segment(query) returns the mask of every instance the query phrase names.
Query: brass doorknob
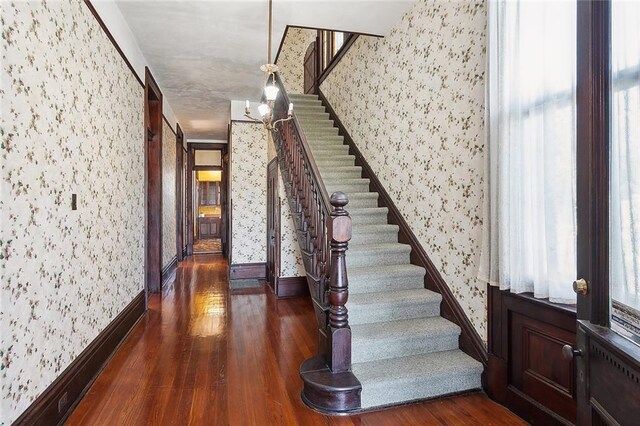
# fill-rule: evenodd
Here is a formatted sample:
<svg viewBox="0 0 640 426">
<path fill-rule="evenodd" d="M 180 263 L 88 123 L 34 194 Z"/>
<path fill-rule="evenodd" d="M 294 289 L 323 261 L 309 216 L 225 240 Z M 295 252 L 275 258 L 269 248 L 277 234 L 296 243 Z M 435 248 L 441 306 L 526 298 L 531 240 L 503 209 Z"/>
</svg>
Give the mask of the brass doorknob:
<svg viewBox="0 0 640 426">
<path fill-rule="evenodd" d="M 572 360 L 573 358 L 582 356 L 582 351 L 578 349 L 578 350 L 574 349 L 572 346 L 568 345 L 564 345 L 562 348 L 562 354 L 564 359 L 567 360 Z"/>
<path fill-rule="evenodd" d="M 573 282 L 573 288 L 574 292 L 580 295 L 587 295 L 588 293 L 588 282 L 584 279 L 581 278 Z"/>
</svg>

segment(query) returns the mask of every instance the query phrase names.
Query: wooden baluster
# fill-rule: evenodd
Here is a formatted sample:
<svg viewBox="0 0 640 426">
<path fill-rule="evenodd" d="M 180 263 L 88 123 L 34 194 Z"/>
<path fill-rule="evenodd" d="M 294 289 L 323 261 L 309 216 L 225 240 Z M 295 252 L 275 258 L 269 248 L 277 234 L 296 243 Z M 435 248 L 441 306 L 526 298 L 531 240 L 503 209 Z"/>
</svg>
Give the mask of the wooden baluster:
<svg viewBox="0 0 640 426">
<path fill-rule="evenodd" d="M 348 313 L 346 305 L 348 298 L 348 282 L 345 258 L 345 253 L 348 248 L 348 242 L 351 238 L 352 231 L 351 220 L 348 213 L 344 208 L 348 203 L 348 198 L 342 191 L 331 194 L 330 202 L 334 209 L 331 215 L 330 223 L 331 245 L 331 273 L 329 293 L 329 299 L 328 356 L 327 363 L 333 374 L 351 371 L 351 332 L 348 322 Z"/>
</svg>

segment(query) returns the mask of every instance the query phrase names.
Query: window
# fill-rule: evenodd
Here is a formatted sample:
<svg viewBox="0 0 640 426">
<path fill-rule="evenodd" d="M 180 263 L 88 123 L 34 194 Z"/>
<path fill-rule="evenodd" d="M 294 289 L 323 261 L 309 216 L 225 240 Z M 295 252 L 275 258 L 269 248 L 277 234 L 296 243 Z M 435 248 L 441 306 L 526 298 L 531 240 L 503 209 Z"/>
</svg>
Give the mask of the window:
<svg viewBox="0 0 640 426">
<path fill-rule="evenodd" d="M 640 3 L 615 1 L 612 4 L 612 37 L 611 62 L 612 66 L 611 101 L 611 152 L 610 175 L 610 275 L 613 323 L 622 327 L 627 331 L 640 336 Z"/>
<path fill-rule="evenodd" d="M 498 1 L 489 3 L 489 34 L 488 137 L 487 187 L 485 193 L 484 237 L 479 275 L 481 279 L 517 293 L 531 292 L 537 297 L 560 303 L 576 303 L 572 285 L 576 273 L 576 186 L 575 182 L 576 60 L 576 2 L 561 2 Z"/>
</svg>

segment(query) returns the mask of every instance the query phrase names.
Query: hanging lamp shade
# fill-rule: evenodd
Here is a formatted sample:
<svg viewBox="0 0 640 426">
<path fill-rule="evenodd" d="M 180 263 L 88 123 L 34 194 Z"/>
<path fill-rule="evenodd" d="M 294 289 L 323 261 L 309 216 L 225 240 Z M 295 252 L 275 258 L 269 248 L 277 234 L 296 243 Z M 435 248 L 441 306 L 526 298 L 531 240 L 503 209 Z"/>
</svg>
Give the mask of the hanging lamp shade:
<svg viewBox="0 0 640 426">
<path fill-rule="evenodd" d="M 262 103 L 264 104 L 259 105 L 258 107 L 258 111 L 261 117 L 264 117 L 270 113 L 270 109 L 269 105 Z"/>
<path fill-rule="evenodd" d="M 264 90 L 265 96 L 267 101 L 275 101 L 277 97 L 279 90 L 274 84 L 265 86 Z"/>
</svg>

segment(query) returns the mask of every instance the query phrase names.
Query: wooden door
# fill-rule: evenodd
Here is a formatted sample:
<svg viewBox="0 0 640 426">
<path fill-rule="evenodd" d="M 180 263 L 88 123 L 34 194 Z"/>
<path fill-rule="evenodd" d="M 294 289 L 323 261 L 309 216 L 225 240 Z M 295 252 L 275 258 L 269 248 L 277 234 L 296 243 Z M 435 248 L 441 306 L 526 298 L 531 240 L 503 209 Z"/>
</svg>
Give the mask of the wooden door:
<svg viewBox="0 0 640 426">
<path fill-rule="evenodd" d="M 576 359 L 578 412 L 577 425 L 605 424 L 637 424 L 640 414 L 640 346 L 611 328 L 611 271 L 610 232 L 612 125 L 612 77 L 611 73 L 612 31 L 612 3 L 607 1 L 578 2 L 577 121 L 577 160 L 578 280 L 573 284 L 578 296 L 578 318 L 577 347 L 564 347 L 566 356 Z M 640 117 L 635 117 L 635 126 L 640 126 Z M 632 165 L 637 171 L 640 164 Z"/>
<path fill-rule="evenodd" d="M 315 41 L 308 46 L 304 58 L 304 94 L 313 94 L 317 93 L 316 86 L 317 76 L 317 66 L 316 62 L 317 56 L 316 51 L 317 47 L 317 42 Z"/>
<path fill-rule="evenodd" d="M 280 201 L 278 191 L 278 165 L 277 158 L 268 163 L 268 168 L 267 179 L 268 183 L 267 188 L 267 280 L 272 289 L 276 291 L 277 283 L 277 279 L 279 275 L 280 263 Z"/>
</svg>

